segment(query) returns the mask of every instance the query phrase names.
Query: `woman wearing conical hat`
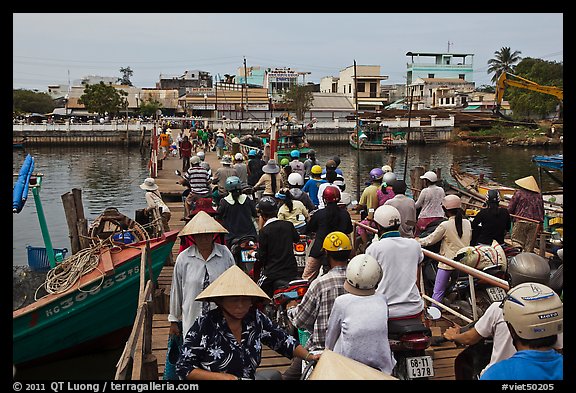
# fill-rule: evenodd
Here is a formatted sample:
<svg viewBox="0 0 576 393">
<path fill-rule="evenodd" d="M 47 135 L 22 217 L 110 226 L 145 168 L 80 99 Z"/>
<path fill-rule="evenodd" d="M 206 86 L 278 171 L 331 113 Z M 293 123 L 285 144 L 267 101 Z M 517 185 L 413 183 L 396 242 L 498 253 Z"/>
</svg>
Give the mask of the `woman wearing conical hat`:
<svg viewBox="0 0 576 393">
<path fill-rule="evenodd" d="M 513 217 L 513 224 L 511 237 L 512 241 L 521 245 L 524 252 L 532 252 L 534 248 L 538 229 L 540 225 L 544 220 L 544 204 L 540 189 L 536 181 L 533 176 L 529 176 L 514 181 L 520 188 L 513 195 L 508 205 L 508 211 Z M 521 219 L 524 218 L 529 220 Z"/>
<path fill-rule="evenodd" d="M 256 374 L 256 369 L 260 364 L 262 353 L 262 346 L 266 345 L 283 355 L 291 358 L 295 356 L 307 360 L 318 360 L 321 355 L 313 355 L 300 345 L 296 339 L 274 323 L 255 306 L 259 302 L 271 300 L 252 279 L 237 266 L 232 266 L 195 298 L 197 302 L 210 301 L 216 303 L 217 308 L 198 318 L 185 336 L 180 357 L 176 365 L 176 372 L 181 379 L 196 380 L 218 380 L 261 379 Z M 264 379 L 275 379 L 279 377 L 278 371 L 276 378 L 261 378 Z"/>
<path fill-rule="evenodd" d="M 169 335 L 185 335 L 196 319 L 203 312 L 202 304 L 194 301 L 197 295 L 208 285 L 234 264 L 234 259 L 228 248 L 224 245 L 215 243 L 214 235 L 220 233 L 227 233 L 226 229 L 205 211 L 199 211 L 186 225 L 179 233 L 179 237 L 192 236 L 195 242 L 178 255 L 174 266 L 170 296 L 170 311 L 168 319 L 171 323 Z M 179 326 L 180 321 L 182 325 L 182 331 Z"/>
</svg>

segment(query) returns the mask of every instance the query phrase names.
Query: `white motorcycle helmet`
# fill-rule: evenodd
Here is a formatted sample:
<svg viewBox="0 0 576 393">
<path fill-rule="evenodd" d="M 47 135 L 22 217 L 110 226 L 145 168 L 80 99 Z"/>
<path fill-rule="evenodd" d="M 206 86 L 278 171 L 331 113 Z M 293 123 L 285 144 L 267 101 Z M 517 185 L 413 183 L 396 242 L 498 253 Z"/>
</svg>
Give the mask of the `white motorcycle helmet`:
<svg viewBox="0 0 576 393">
<path fill-rule="evenodd" d="M 297 172 L 293 172 L 289 174 L 288 179 L 287 179 L 289 184 L 292 186 L 302 186 L 304 183 L 302 176 L 298 173 Z"/>
<path fill-rule="evenodd" d="M 383 183 L 384 181 L 387 185 L 396 180 L 397 177 L 395 173 L 393 172 L 385 172 L 383 176 Z"/>
<path fill-rule="evenodd" d="M 384 228 L 390 227 L 401 224 L 401 217 L 399 212 L 394 206 L 388 205 L 381 205 L 375 210 L 374 215 L 374 221 Z"/>
<path fill-rule="evenodd" d="M 523 283 L 509 290 L 503 305 L 503 314 L 504 320 L 510 324 L 519 337 L 530 340 L 556 335 L 563 332 L 563 304 L 559 296 L 552 289 L 545 285 L 538 283 L 529 282 Z"/>
<path fill-rule="evenodd" d="M 366 254 L 359 254 L 350 260 L 347 266 L 346 273 L 346 279 L 344 283 L 344 288 L 350 293 L 360 296 L 368 296 L 374 294 L 375 290 L 383 275 L 381 267 L 374 257 Z"/>
</svg>

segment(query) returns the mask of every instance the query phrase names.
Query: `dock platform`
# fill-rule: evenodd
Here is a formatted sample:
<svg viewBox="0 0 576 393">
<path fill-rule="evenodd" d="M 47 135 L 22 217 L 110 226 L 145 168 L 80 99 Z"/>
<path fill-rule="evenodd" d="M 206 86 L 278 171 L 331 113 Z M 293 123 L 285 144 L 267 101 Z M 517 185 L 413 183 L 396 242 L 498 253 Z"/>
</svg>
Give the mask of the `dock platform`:
<svg viewBox="0 0 576 393">
<path fill-rule="evenodd" d="M 180 220 L 183 216 L 183 203 L 179 195 L 185 190 L 183 186 L 177 184 L 179 177 L 173 172 L 177 169 L 182 171 L 182 160 L 177 157 L 171 157 L 162 162 L 162 169 L 158 170 L 158 174 L 155 180 L 164 199 L 171 211 L 170 228 L 179 230 L 186 224 Z M 162 379 L 164 372 L 170 323 L 168 321 L 169 297 L 172 277 L 173 265 L 167 264 L 163 269 L 158 280 L 158 286 L 164 293 L 165 300 L 163 312 L 158 312 L 153 316 L 152 339 L 152 351 L 157 360 L 159 379 Z M 440 345 L 429 347 L 428 354 L 433 357 L 434 365 L 434 376 L 430 380 L 454 380 L 454 358 L 465 348 L 457 346 L 452 342 L 446 342 Z M 275 369 L 281 372 L 285 371 L 291 364 L 291 360 L 266 347 L 263 350 L 262 359 L 259 369 Z M 454 324 L 451 318 L 443 318 L 430 324 L 434 336 L 440 336 L 445 329 Z M 214 152 L 206 152 L 205 159 L 210 165 L 213 172 L 222 165 Z M 175 262 L 180 246 L 178 241 L 174 245 L 172 255 Z M 358 215 L 353 215 L 354 221 L 359 219 Z"/>
</svg>

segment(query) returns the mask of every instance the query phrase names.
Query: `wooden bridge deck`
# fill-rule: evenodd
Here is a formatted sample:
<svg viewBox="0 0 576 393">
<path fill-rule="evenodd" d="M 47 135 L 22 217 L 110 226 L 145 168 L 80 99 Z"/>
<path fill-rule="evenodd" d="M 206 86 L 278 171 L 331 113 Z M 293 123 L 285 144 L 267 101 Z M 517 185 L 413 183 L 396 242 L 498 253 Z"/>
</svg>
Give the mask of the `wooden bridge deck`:
<svg viewBox="0 0 576 393">
<path fill-rule="evenodd" d="M 169 323 L 167 319 L 169 310 L 169 296 L 172 277 L 173 265 L 167 264 L 162 271 L 158 280 L 158 286 L 164 293 L 164 303 L 160 306 L 162 310 L 153 316 L 152 342 L 152 351 L 157 360 L 159 379 L 163 377 L 168 341 Z M 158 175 L 155 179 L 164 198 L 171 211 L 170 229 L 180 229 L 184 226 L 184 222 L 179 220 L 183 217 L 183 204 L 179 197 L 184 188 L 176 183 L 179 179 L 174 173 L 175 168 L 181 170 L 182 160 L 172 157 L 163 162 L 162 169 L 158 170 Z M 435 375 L 431 380 L 454 380 L 454 358 L 464 349 L 449 341 L 440 345 L 429 347 L 429 355 L 433 357 Z M 260 369 L 275 369 L 282 372 L 290 366 L 291 360 L 268 348 L 264 347 Z M 445 329 L 454 324 L 448 319 L 443 318 L 438 321 L 432 323 L 431 327 L 434 336 L 440 336 Z M 214 152 L 206 152 L 206 159 L 214 172 L 221 165 Z M 172 255 L 175 262 L 179 249 L 179 242 L 177 241 L 174 246 Z M 357 220 L 358 216 L 353 215 L 353 219 Z"/>
</svg>

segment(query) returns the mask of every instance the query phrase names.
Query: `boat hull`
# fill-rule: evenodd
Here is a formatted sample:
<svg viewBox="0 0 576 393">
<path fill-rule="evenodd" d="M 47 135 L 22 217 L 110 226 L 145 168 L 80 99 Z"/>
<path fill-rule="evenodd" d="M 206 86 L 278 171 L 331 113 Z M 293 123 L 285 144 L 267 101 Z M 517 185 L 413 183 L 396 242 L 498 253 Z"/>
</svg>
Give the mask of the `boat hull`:
<svg viewBox="0 0 576 393">
<path fill-rule="evenodd" d="M 103 277 L 101 271 L 106 271 L 102 256 L 98 268 L 82 277 L 80 282 L 62 294 L 57 295 L 51 294 L 28 306 L 13 313 L 13 361 L 14 365 L 25 364 L 49 356 L 53 358 L 60 353 L 71 353 L 72 349 L 117 331 L 128 328 L 133 325 L 137 310 L 140 280 L 141 248 L 127 247 L 117 254 L 110 253 L 113 264 L 113 270 Z M 159 241 L 151 240 L 150 246 L 153 277 L 157 279 L 171 250 L 178 234 L 175 230 L 166 234 L 165 238 Z"/>
<path fill-rule="evenodd" d="M 349 139 L 349 144 L 355 149 L 371 151 L 376 151 L 387 150 L 391 149 L 402 148 L 406 146 L 407 142 L 406 140 L 396 140 L 386 141 L 379 143 L 371 143 L 366 141 L 362 143 L 358 146 L 354 137 L 353 138 L 354 134 L 352 134 Z"/>
</svg>

